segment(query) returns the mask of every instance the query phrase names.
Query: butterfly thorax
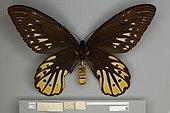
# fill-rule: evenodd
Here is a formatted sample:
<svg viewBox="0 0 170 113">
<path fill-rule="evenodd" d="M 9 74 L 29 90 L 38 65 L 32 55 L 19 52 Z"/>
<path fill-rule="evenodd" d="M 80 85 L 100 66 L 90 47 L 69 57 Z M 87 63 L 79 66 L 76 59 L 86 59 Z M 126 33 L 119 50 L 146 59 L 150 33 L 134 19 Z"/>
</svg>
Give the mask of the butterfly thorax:
<svg viewBox="0 0 170 113">
<path fill-rule="evenodd" d="M 85 41 L 83 40 L 81 41 L 80 42 L 80 54 L 79 52 L 80 57 L 80 61 L 78 71 L 79 83 L 80 85 L 84 85 L 86 82 L 86 71 L 85 73 L 86 69 L 86 61 L 85 63 L 86 55 L 86 50 Z"/>
<path fill-rule="evenodd" d="M 86 58 L 86 50 L 85 41 L 83 40 L 81 41 L 80 42 L 80 60 L 85 60 Z"/>
</svg>

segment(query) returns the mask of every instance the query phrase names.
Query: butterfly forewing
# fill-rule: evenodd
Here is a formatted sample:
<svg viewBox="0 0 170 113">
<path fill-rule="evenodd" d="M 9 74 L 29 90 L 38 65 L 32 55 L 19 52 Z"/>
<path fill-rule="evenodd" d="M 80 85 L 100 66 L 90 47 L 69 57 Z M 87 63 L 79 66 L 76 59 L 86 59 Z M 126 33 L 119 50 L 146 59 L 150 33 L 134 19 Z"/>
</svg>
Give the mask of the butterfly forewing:
<svg viewBox="0 0 170 113">
<path fill-rule="evenodd" d="M 77 42 L 71 34 L 60 24 L 50 17 L 45 14 L 41 12 L 36 9 L 27 6 L 19 5 L 13 5 L 8 8 L 8 12 L 14 24 L 28 46 L 34 51 L 38 53 L 51 53 L 58 52 L 67 48 L 75 48 L 75 50 L 78 46 L 78 44 Z"/>
<path fill-rule="evenodd" d="M 64 87 L 64 77 L 69 73 L 71 73 L 74 67 L 78 60 L 78 56 L 77 55 L 74 51 L 73 49 L 67 49 L 62 52 L 56 53 L 50 56 L 45 60 L 42 63 L 38 68 L 35 77 L 35 86 L 39 91 L 39 92 L 48 96 L 57 95 L 61 93 Z"/>
<path fill-rule="evenodd" d="M 143 4 L 141 5 L 137 5 L 129 8 L 119 13 L 110 19 L 98 28 L 90 38 L 87 44 L 89 50 L 92 48 L 96 48 L 112 53 L 123 53 L 128 51 L 132 49 L 137 43 L 140 39 L 144 32 L 147 28 L 153 18 L 156 9 L 155 6 L 148 4 Z"/>
<path fill-rule="evenodd" d="M 122 62 L 117 58 L 111 54 L 110 54 L 99 49 L 94 49 L 89 53 L 88 58 L 89 64 L 94 74 L 99 81 L 100 83 L 100 87 L 102 91 L 105 95 L 116 96 L 123 94 L 129 87 L 130 85 L 130 75 L 128 70 L 124 63 Z"/>
</svg>

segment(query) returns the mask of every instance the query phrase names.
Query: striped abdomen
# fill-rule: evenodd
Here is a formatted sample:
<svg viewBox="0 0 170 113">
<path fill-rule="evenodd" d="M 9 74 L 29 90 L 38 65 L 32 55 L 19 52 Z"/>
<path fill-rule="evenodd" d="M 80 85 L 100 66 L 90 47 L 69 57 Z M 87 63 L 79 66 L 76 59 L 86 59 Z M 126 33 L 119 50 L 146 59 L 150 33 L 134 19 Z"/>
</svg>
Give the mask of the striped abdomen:
<svg viewBox="0 0 170 113">
<path fill-rule="evenodd" d="M 86 74 L 85 69 L 86 71 L 86 65 L 84 61 L 82 60 L 79 65 L 78 74 L 79 79 L 78 77 L 79 81 L 79 84 L 82 85 L 86 84 Z"/>
</svg>

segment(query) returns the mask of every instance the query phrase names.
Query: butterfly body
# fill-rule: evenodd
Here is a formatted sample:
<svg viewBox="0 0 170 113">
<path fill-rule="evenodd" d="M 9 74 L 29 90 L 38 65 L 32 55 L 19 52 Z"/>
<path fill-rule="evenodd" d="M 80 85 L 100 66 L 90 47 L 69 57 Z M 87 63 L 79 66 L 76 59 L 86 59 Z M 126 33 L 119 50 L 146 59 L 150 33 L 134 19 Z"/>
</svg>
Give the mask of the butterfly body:
<svg viewBox="0 0 170 113">
<path fill-rule="evenodd" d="M 86 64 L 87 50 L 85 45 L 85 41 L 83 40 L 80 41 L 80 45 L 79 48 L 80 46 L 79 56 L 80 60 L 79 64 L 78 73 L 79 85 L 83 85 L 86 84 Z"/>
<path fill-rule="evenodd" d="M 94 75 L 99 82 L 100 90 L 106 95 L 114 96 L 118 96 L 124 93 L 130 86 L 130 82 L 131 76 L 129 71 L 125 64 L 115 56 L 115 53 L 124 53 L 130 51 L 137 43 L 140 39 L 143 34 L 146 30 L 154 16 L 156 9 L 155 5 L 147 4 L 141 4 L 126 9 L 117 14 L 100 26 L 91 36 L 86 43 L 83 39 L 79 45 L 75 38 L 67 29 L 52 18 L 38 10 L 27 6 L 19 5 L 13 5 L 8 8 L 8 12 L 14 24 L 26 43 L 31 49 L 37 53 L 44 54 L 51 54 L 39 66 L 35 74 L 34 81 L 35 79 L 35 88 L 41 93 L 48 96 L 59 95 L 63 90 L 65 85 L 64 78 L 73 71 L 74 67 L 79 63 L 78 74 L 79 84 L 83 86 L 86 82 L 86 65 L 89 65 Z"/>
</svg>

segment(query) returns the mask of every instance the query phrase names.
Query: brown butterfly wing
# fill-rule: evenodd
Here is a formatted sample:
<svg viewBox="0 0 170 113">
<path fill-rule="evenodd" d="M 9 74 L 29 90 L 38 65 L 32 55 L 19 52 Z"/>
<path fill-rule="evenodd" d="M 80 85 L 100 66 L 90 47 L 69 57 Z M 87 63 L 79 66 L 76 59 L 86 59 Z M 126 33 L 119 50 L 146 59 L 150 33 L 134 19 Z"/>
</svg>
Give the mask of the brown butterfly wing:
<svg viewBox="0 0 170 113">
<path fill-rule="evenodd" d="M 116 96 L 123 94 L 129 87 L 130 85 L 130 74 L 127 68 L 124 63 L 117 58 L 112 54 L 106 52 L 95 48 L 96 49 L 92 49 L 88 55 L 88 62 L 95 76 L 99 81 L 100 86 L 101 90 L 105 95 Z"/>
<path fill-rule="evenodd" d="M 156 10 L 155 6 L 148 4 L 143 4 L 141 5 L 137 5 L 129 8 L 119 13 L 107 21 L 97 29 L 87 42 L 87 46 L 89 50 L 92 48 L 96 48 L 112 53 L 123 53 L 128 51 L 132 49 L 137 43 L 138 42 L 152 20 Z"/>
<path fill-rule="evenodd" d="M 87 42 L 86 44 L 87 48 L 87 59 L 90 66 L 94 74 L 99 81 L 101 90 L 105 95 L 116 96 L 123 94 L 129 87 L 130 85 L 130 74 L 127 67 L 125 66 L 126 65 L 112 54 L 117 53 L 123 53 L 128 51 L 132 49 L 137 43 L 140 39 L 142 35 L 145 31 L 153 18 L 156 9 L 155 6 L 148 4 L 144 4 L 140 5 L 137 5 L 129 8 L 119 13 L 107 21 L 97 29 Z"/>
<path fill-rule="evenodd" d="M 48 96 L 58 95 L 63 91 L 64 85 L 64 79 L 67 74 L 71 73 L 79 57 L 78 55 L 79 51 L 79 46 L 77 42 L 71 33 L 70 33 L 61 25 L 53 19 L 45 14 L 33 8 L 27 6 L 19 5 L 15 5 L 8 8 L 8 12 L 14 24 L 28 46 L 34 51 L 38 53 L 52 53 L 52 55 L 50 56 L 45 60 L 41 63 L 37 70 L 34 78 L 35 80 L 35 88 L 41 93 Z"/>
<path fill-rule="evenodd" d="M 13 5 L 8 8 L 8 12 L 12 20 L 18 31 L 21 35 L 23 38 L 23 39 L 32 50 L 38 53 L 51 53 L 58 52 L 67 48 L 75 48 L 75 50 L 78 46 L 78 44 L 77 42 L 71 33 L 66 30 L 63 26 L 50 17 L 45 14 L 41 12 L 36 9 L 27 6 L 19 5 Z"/>
<path fill-rule="evenodd" d="M 63 90 L 65 85 L 64 80 L 65 76 L 71 73 L 74 67 L 77 62 L 79 57 L 73 49 L 65 49 L 64 51 L 56 53 L 53 54 L 43 61 L 38 68 L 34 78 L 35 80 L 35 88 L 41 93 L 48 96 L 59 95 Z"/>
</svg>

